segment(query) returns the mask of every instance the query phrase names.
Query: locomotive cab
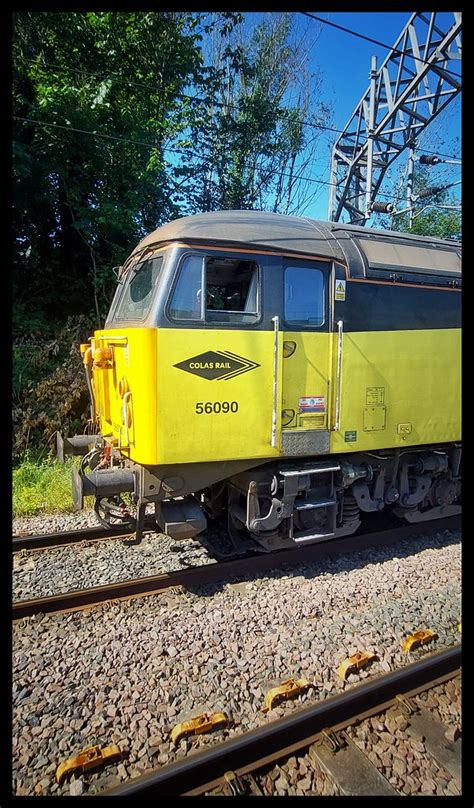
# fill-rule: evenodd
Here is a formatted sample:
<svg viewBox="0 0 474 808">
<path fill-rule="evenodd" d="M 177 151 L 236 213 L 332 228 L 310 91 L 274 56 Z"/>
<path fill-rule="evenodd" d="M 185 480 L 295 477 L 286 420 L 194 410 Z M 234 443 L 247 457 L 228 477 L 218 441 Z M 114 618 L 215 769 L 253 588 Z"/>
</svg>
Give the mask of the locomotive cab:
<svg viewBox="0 0 474 808">
<path fill-rule="evenodd" d="M 189 217 L 167 224 L 141 242 L 120 271 L 117 288 L 105 326 L 81 347 L 91 398 L 91 423 L 96 434 L 66 441 L 62 450 L 85 455 L 72 485 L 77 508 L 82 506 L 84 494 L 95 496 L 97 516 L 108 524 L 122 520 L 141 533 L 146 505 L 155 502 L 158 525 L 176 538 L 194 535 L 206 527 L 206 517 L 227 514 L 229 532 L 236 549 L 252 541 L 265 550 L 352 533 L 360 525 L 360 512 L 388 508 L 411 521 L 445 515 L 456 509 L 460 490 L 459 339 L 459 244 L 256 212 L 225 212 Z M 134 518 L 122 494 L 128 493 L 138 509 Z"/>
</svg>

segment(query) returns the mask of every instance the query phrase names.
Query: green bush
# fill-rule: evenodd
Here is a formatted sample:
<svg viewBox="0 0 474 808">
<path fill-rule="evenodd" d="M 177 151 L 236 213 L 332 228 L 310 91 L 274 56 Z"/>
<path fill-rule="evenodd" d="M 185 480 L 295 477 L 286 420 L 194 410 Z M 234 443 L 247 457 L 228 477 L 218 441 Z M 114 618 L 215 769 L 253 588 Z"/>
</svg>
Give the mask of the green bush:
<svg viewBox="0 0 474 808">
<path fill-rule="evenodd" d="M 13 470 L 13 516 L 30 516 L 42 513 L 74 512 L 71 489 L 71 470 L 75 462 L 71 457 L 63 465 L 49 458 L 38 461 L 28 452 L 24 458 Z"/>
<path fill-rule="evenodd" d="M 57 337 L 53 340 L 27 341 L 23 335 L 13 347 L 13 458 L 20 463 L 26 450 L 52 448 L 56 430 L 67 436 L 82 433 L 89 417 L 89 397 L 79 349 L 80 343 L 85 341 L 94 330 L 93 318 L 82 316 L 69 318 L 63 326 L 57 328 Z"/>
</svg>

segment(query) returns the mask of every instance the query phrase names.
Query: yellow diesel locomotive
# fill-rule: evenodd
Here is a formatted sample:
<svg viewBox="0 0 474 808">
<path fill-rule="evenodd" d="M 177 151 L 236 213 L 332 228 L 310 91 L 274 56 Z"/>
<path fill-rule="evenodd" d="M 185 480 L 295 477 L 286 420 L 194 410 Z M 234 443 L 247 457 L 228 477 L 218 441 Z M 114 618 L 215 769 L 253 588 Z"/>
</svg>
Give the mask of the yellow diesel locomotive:
<svg viewBox="0 0 474 808">
<path fill-rule="evenodd" d="M 460 374 L 461 254 L 459 242 L 254 211 L 225 211 L 185 217 L 166 224 L 143 239 L 119 271 L 117 288 L 105 326 L 81 348 L 91 399 L 91 434 L 58 440 L 58 453 L 83 454 L 79 469 L 72 472 L 75 507 L 82 508 L 84 496 L 94 496 L 97 516 L 106 524 L 126 524 L 142 535 L 146 505 L 153 502 L 159 529 L 176 538 L 192 537 L 207 527 L 207 518 L 227 517 L 228 532 L 237 553 L 252 548 L 268 551 L 354 533 L 361 523 L 361 513 L 387 510 L 410 522 L 440 518 L 460 512 L 461 474 Z"/>
</svg>

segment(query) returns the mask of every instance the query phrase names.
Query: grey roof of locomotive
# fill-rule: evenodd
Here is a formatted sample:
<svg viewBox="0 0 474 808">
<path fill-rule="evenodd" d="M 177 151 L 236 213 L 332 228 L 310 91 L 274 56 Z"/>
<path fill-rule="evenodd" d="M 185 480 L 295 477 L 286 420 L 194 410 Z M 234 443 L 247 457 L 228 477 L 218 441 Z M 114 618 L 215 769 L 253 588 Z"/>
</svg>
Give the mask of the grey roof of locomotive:
<svg viewBox="0 0 474 808">
<path fill-rule="evenodd" d="M 434 264 L 437 268 L 435 273 L 450 277 L 458 277 L 461 273 L 461 242 L 386 230 L 381 230 L 340 223 L 322 221 L 261 211 L 236 211 L 229 210 L 199 214 L 174 220 L 160 227 L 145 237 L 134 250 L 131 257 L 149 246 L 177 242 L 187 242 L 204 245 L 241 246 L 332 259 L 347 264 L 351 277 L 366 277 L 369 264 L 365 250 L 372 252 L 371 260 L 376 259 L 374 266 L 379 266 L 383 261 L 384 245 L 392 245 L 398 249 L 405 249 L 408 257 L 410 247 L 425 247 L 427 259 L 423 268 L 418 270 L 425 273 L 430 272 Z M 403 252 L 398 266 L 403 266 Z"/>
</svg>

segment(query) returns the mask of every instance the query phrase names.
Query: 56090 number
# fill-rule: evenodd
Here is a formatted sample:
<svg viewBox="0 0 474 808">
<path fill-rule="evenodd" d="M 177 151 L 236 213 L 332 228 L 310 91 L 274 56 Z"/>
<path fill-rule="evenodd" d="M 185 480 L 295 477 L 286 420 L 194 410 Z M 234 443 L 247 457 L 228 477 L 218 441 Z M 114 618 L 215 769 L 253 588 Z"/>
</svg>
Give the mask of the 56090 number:
<svg viewBox="0 0 474 808">
<path fill-rule="evenodd" d="M 228 412 L 234 413 L 238 412 L 239 407 L 238 402 L 234 401 L 231 402 L 226 401 L 222 402 L 196 402 L 195 409 L 196 414 L 209 414 L 230 413 Z"/>
</svg>

